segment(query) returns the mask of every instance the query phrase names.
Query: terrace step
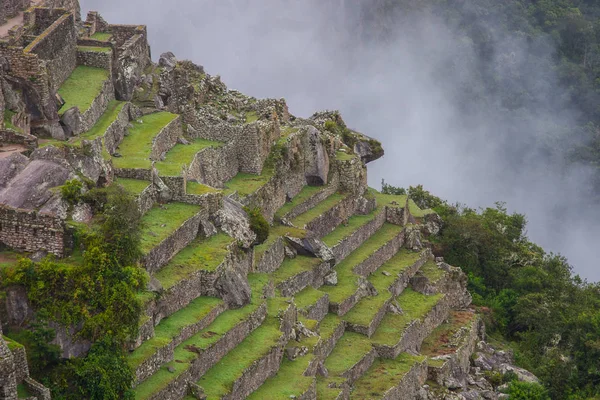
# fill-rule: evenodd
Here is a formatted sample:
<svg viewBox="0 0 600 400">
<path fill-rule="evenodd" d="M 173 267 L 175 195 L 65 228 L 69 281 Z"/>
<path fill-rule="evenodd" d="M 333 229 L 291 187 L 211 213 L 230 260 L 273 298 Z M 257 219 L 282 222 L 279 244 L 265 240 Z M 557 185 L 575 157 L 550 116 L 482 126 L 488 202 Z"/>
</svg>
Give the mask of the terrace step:
<svg viewBox="0 0 600 400">
<path fill-rule="evenodd" d="M 262 325 L 267 315 L 267 303 L 264 299 L 263 291 L 268 282 L 268 278 L 258 274 L 253 274 L 248 277 L 252 290 L 252 300 L 250 304 L 238 309 L 227 310 L 222 313 L 207 327 L 175 347 L 173 361 L 165 364 L 151 376 L 135 388 L 136 400 L 159 399 L 163 400 L 182 399 L 187 393 L 189 384 L 195 382 L 220 360 L 239 345 L 249 334 Z"/>
<path fill-rule="evenodd" d="M 307 369 L 315 356 L 309 354 L 298 358 L 292 361 L 286 358 L 284 358 L 276 375 L 266 380 L 262 386 L 248 397 L 249 400 L 262 400 L 266 399 L 273 400 L 289 400 L 290 398 L 302 400 L 316 399 L 316 378 L 311 376 L 305 376 L 304 373 Z"/>
<path fill-rule="evenodd" d="M 340 225 L 332 232 L 322 238 L 323 242 L 331 248 L 336 260 L 342 260 L 359 247 L 382 227 L 386 220 L 386 210 L 384 206 L 379 206 L 370 213 L 365 215 L 354 215 L 349 218 L 347 222 Z"/>
<path fill-rule="evenodd" d="M 115 100 L 111 100 L 108 104 L 106 109 L 93 126 L 88 130 L 75 138 L 74 144 L 80 144 L 84 140 L 93 141 L 102 137 L 103 142 L 103 146 L 106 150 L 108 154 L 113 154 L 125 135 L 126 130 L 129 123 L 129 103 Z"/>
<path fill-rule="evenodd" d="M 418 253 L 403 249 L 393 257 L 380 267 L 381 272 L 377 272 L 369 276 L 369 281 L 378 292 L 377 296 L 364 297 L 342 318 L 347 322 L 348 330 L 366 335 L 370 337 L 375 331 L 384 317 L 392 301 L 393 297 L 399 295 L 407 285 L 410 279 L 426 261 L 427 253 Z"/>
<path fill-rule="evenodd" d="M 414 356 L 407 353 L 402 353 L 395 359 L 377 359 L 363 376 L 354 383 L 355 388 L 350 395 L 350 399 L 412 399 L 416 398 L 417 392 L 425 382 L 427 378 L 427 370 L 426 357 L 420 356 Z"/>
<path fill-rule="evenodd" d="M 119 147 L 120 157 L 113 157 L 112 160 L 115 167 L 115 174 L 120 177 L 150 179 L 150 169 L 152 164 L 152 160 L 158 160 L 172 148 L 176 143 L 178 138 L 182 136 L 182 130 L 180 116 L 166 112 L 157 112 L 155 113 L 146 115 L 132 122 L 133 127 L 129 129 L 129 134 L 122 141 Z"/>
<path fill-rule="evenodd" d="M 345 384 L 350 386 L 366 372 L 372 364 L 377 356 L 377 352 L 373 347 L 370 340 L 364 336 L 353 332 L 345 332 L 338 341 L 330 355 L 325 360 L 324 364 L 329 374 L 327 379 L 334 378 L 342 378 Z"/>
<path fill-rule="evenodd" d="M 286 297 L 292 296 L 306 288 L 308 286 L 316 282 L 322 281 L 323 277 L 328 274 L 331 268 L 329 263 L 323 261 L 317 258 L 306 256 L 297 256 L 292 259 L 288 258 L 284 260 L 280 267 L 272 275 L 276 289 L 280 292 L 281 296 Z"/>
<path fill-rule="evenodd" d="M 449 306 L 446 295 L 440 294 L 427 296 L 408 288 L 403 291 L 401 295 L 396 298 L 397 303 L 403 314 L 387 313 L 384 317 L 371 339 L 380 357 L 393 359 L 406 350 L 418 351 L 423 340 L 438 326 L 447 318 L 449 311 Z"/>
<path fill-rule="evenodd" d="M 336 185 L 318 186 L 307 186 L 309 185 L 303 187 L 301 191 L 275 213 L 275 218 L 277 221 L 286 220 L 292 220 L 304 213 L 305 213 L 336 192 Z"/>
<path fill-rule="evenodd" d="M 482 323 L 481 318 L 472 311 L 451 311 L 447 321 L 436 328 L 423 342 L 420 353 L 427 357 L 428 371 L 428 379 L 444 386 L 446 380 L 452 376 L 468 375 L 470 367 L 470 356 L 474 351 L 478 340 L 478 336 Z"/>
<path fill-rule="evenodd" d="M 218 399 L 236 399 L 245 398 L 258 388 L 269 378 L 277 374 L 284 352 L 285 340 L 279 328 L 279 319 L 268 316 L 263 324 L 246 337 L 243 341 L 204 374 L 197 383 L 202 388 L 207 400 Z"/>
<path fill-rule="evenodd" d="M 58 94 L 62 97 L 65 102 L 58 112 L 61 117 L 65 112 L 74 107 L 77 107 L 79 111 L 79 120 L 77 126 L 71 126 L 74 135 L 78 135 L 91 129 L 106 110 L 110 101 L 114 100 L 114 87 L 108 70 L 100 68 L 85 66 L 77 66 L 58 90 Z"/>
<path fill-rule="evenodd" d="M 156 166 L 161 176 L 181 176 L 183 167 L 188 168 L 195 160 L 196 156 L 203 150 L 209 148 L 215 148 L 223 145 L 225 143 L 198 138 L 193 140 L 188 144 L 176 143 L 166 154 L 164 160 L 158 161 Z"/>
<path fill-rule="evenodd" d="M 370 274 L 395 255 L 403 242 L 403 228 L 397 225 L 385 224 L 381 228 L 353 252 L 334 267 L 338 277 L 338 284 L 334 286 L 325 286 L 319 289 L 329 294 L 330 304 L 330 311 L 339 315 L 344 315 L 363 297 L 367 294 L 364 285 L 365 281 L 364 277 Z"/>
<path fill-rule="evenodd" d="M 156 372 L 162 365 L 173 360 L 174 348 L 211 324 L 222 312 L 226 310 L 226 306 L 222 300 L 209 297 L 198 297 L 187 306 L 160 322 L 154 329 L 154 336 L 145 342 L 128 356 L 128 362 L 130 366 L 135 371 L 136 383 L 140 383 Z"/>
<path fill-rule="evenodd" d="M 349 195 L 344 195 L 337 193 L 333 193 L 310 209 L 289 221 L 294 226 L 309 231 L 310 235 L 320 238 L 332 232 L 335 228 L 354 214 L 357 204 L 356 198 Z"/>
<path fill-rule="evenodd" d="M 308 286 L 294 296 L 294 302 L 300 314 L 309 319 L 320 321 L 327 315 L 329 306 L 329 298 L 327 294 Z"/>
<path fill-rule="evenodd" d="M 146 213 L 143 217 L 141 249 L 143 254 L 142 265 L 151 273 L 155 272 L 168 263 L 172 257 L 188 245 L 196 238 L 202 217 L 202 210 L 199 206 L 181 203 L 170 203 L 163 206 L 155 206 Z"/>
<path fill-rule="evenodd" d="M 276 271 L 281 265 L 285 258 L 285 236 L 289 236 L 299 238 L 304 238 L 306 234 L 305 231 L 292 227 L 276 224 L 270 228 L 269 235 L 266 241 L 261 244 L 254 247 L 254 271 L 269 273 Z"/>
</svg>

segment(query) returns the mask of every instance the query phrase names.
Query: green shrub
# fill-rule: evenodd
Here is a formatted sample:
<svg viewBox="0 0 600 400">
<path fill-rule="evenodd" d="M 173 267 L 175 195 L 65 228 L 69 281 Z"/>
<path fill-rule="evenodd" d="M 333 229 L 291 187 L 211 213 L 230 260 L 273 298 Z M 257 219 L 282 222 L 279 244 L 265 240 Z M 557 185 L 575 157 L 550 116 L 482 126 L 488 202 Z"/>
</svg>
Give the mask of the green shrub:
<svg viewBox="0 0 600 400">
<path fill-rule="evenodd" d="M 65 182 L 61 189 L 61 194 L 64 200 L 72 206 L 78 203 L 82 197 L 82 193 L 83 183 L 77 179 L 73 179 Z"/>
<path fill-rule="evenodd" d="M 535 383 L 522 382 L 516 381 L 512 381 L 509 385 L 507 392 L 509 396 L 510 400 L 549 400 L 550 398 L 545 388 L 539 384 Z"/>
<path fill-rule="evenodd" d="M 256 241 L 257 244 L 261 244 L 268 238 L 270 229 L 270 225 L 264 217 L 260 209 L 261 208 L 256 207 L 251 209 L 245 206 L 244 210 L 248 213 L 250 220 L 250 227 L 257 236 Z"/>
</svg>

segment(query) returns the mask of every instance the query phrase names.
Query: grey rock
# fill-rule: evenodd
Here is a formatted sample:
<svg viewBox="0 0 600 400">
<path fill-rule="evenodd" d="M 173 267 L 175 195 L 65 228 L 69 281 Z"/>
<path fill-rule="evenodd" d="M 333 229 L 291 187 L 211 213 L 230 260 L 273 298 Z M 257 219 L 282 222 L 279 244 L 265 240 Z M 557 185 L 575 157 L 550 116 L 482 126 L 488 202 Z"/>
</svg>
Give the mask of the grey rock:
<svg viewBox="0 0 600 400">
<path fill-rule="evenodd" d="M 317 374 L 323 377 L 328 377 L 328 370 L 325 366 L 323 362 L 319 362 L 317 368 Z"/>
<path fill-rule="evenodd" d="M 325 148 L 321 140 L 321 136 L 318 130 L 311 126 L 308 127 L 306 148 L 305 171 L 306 182 L 311 185 L 325 185 L 327 182 L 329 171 L 329 157 Z"/>
<path fill-rule="evenodd" d="M 284 246 L 284 249 L 285 257 L 291 259 L 295 258 L 297 256 L 297 252 L 296 251 L 293 247 L 289 246 Z"/>
<path fill-rule="evenodd" d="M 172 70 L 177 64 L 177 60 L 175 56 L 172 52 L 166 52 L 162 54 L 161 53 L 159 60 L 159 66 L 164 68 L 168 71 Z"/>
<path fill-rule="evenodd" d="M 422 248 L 421 233 L 419 226 L 407 226 L 406 228 L 405 235 L 406 239 L 405 240 L 405 247 L 409 249 L 415 250 L 419 250 Z"/>
<path fill-rule="evenodd" d="M 383 269 L 382 274 L 385 276 L 389 276 L 387 277 L 391 276 L 391 273 L 388 272 L 384 270 Z"/>
<path fill-rule="evenodd" d="M 215 284 L 215 288 L 218 293 L 218 297 L 224 300 L 230 308 L 239 308 L 249 303 L 251 298 L 251 289 L 248 282 L 246 274 L 247 272 L 236 268 L 237 265 L 226 264 L 226 266 L 217 280 Z"/>
<path fill-rule="evenodd" d="M 249 248 L 254 242 L 256 238 L 256 235 L 250 228 L 248 216 L 240 203 L 230 198 L 226 197 L 223 200 L 223 207 L 216 213 L 215 222 L 220 228 L 230 236 L 234 238 L 245 248 Z"/>
<path fill-rule="evenodd" d="M 184 145 L 190 145 L 190 142 L 188 141 L 183 137 L 178 137 L 177 142 L 178 143 Z"/>
<path fill-rule="evenodd" d="M 208 238 L 217 234 L 218 233 L 217 229 L 213 223 L 208 220 L 202 220 L 200 224 L 200 233 L 202 237 L 207 238 Z"/>
<path fill-rule="evenodd" d="M 39 262 L 43 260 L 48 254 L 48 252 L 41 250 L 30 255 L 29 258 L 30 259 L 35 262 Z"/>
<path fill-rule="evenodd" d="M 163 291 L 163 287 L 159 280 L 154 277 L 151 277 L 147 285 L 147 290 L 151 292 L 161 293 Z"/>
<path fill-rule="evenodd" d="M 302 239 L 289 236 L 284 237 L 288 243 L 298 254 L 320 258 L 325 261 L 332 261 L 334 257 L 332 250 L 324 243 L 320 239 L 314 238 L 304 238 Z"/>
<path fill-rule="evenodd" d="M 73 221 L 86 223 L 91 221 L 93 218 L 93 213 L 92 209 L 90 205 L 86 203 L 80 203 L 75 206 L 73 211 L 72 216 Z"/>
<path fill-rule="evenodd" d="M 338 282 L 337 272 L 336 271 L 332 271 L 332 272 L 325 276 L 324 279 L 324 284 L 328 286 L 336 286 Z"/>
<path fill-rule="evenodd" d="M 358 291 L 363 297 L 372 296 L 377 296 L 378 292 L 371 282 L 370 282 L 365 278 L 359 275 L 358 280 L 358 285 L 359 289 Z"/>
<path fill-rule="evenodd" d="M 68 128 L 68 130 L 65 130 L 65 137 L 69 137 L 81 133 L 83 129 L 82 124 L 82 118 L 78 107 L 76 106 L 67 110 L 61 117 L 61 121 L 64 126 Z"/>
</svg>

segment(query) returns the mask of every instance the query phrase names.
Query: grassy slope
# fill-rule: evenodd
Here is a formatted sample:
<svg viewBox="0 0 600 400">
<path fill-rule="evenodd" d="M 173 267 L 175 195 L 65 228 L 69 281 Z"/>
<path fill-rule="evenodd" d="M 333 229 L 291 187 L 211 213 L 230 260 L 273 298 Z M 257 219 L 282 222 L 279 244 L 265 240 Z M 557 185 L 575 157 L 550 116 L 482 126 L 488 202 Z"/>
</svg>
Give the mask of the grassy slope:
<svg viewBox="0 0 600 400">
<path fill-rule="evenodd" d="M 88 110 L 94 99 L 99 95 L 105 81 L 109 79 L 109 73 L 106 69 L 84 66 L 78 66 L 64 83 L 58 91 L 61 97 L 66 101 L 59 111 L 59 115 L 63 113 L 74 106 L 78 106 L 79 110 L 82 114 Z"/>
<path fill-rule="evenodd" d="M 109 103 L 107 109 L 104 114 L 100 117 L 94 126 L 88 131 L 79 136 L 81 138 L 91 140 L 103 136 L 110 125 L 114 122 L 126 103 L 120 101 L 114 100 Z"/>
<path fill-rule="evenodd" d="M 166 155 L 165 160 L 156 163 L 156 166 L 162 176 L 180 176 L 181 174 L 182 165 L 189 166 L 197 152 L 209 147 L 218 147 L 223 145 L 223 143 L 204 139 L 196 139 L 188 145 L 180 144 L 176 144 Z"/>
<path fill-rule="evenodd" d="M 143 252 L 146 253 L 165 239 L 183 224 L 187 220 L 199 212 L 200 208 L 199 206 L 180 203 L 169 203 L 162 208 L 157 206 L 153 208 L 144 215 L 142 219 L 143 227 L 142 232 L 142 240 L 141 247 Z"/>
<path fill-rule="evenodd" d="M 150 184 L 150 182 L 142 180 L 125 178 L 118 178 L 116 183 L 122 186 L 129 192 L 135 195 L 141 194 Z"/>
<path fill-rule="evenodd" d="M 261 175 L 256 175 L 244 173 L 239 173 L 229 181 L 224 184 L 226 188 L 225 193 L 228 194 L 236 192 L 241 196 L 246 196 L 254 192 L 266 184 L 270 180 L 273 175 L 273 170 L 265 168 Z"/>
<path fill-rule="evenodd" d="M 288 213 L 295 207 L 300 204 L 301 204 L 317 193 L 324 189 L 322 186 L 306 186 L 289 202 L 288 202 L 276 212 L 275 216 L 279 218 L 283 217 Z"/>
<path fill-rule="evenodd" d="M 302 214 L 296 217 L 292 222 L 295 226 L 303 228 L 306 224 L 332 208 L 344 199 L 344 195 L 338 193 L 334 193 L 318 204 L 313 208 Z"/>
</svg>

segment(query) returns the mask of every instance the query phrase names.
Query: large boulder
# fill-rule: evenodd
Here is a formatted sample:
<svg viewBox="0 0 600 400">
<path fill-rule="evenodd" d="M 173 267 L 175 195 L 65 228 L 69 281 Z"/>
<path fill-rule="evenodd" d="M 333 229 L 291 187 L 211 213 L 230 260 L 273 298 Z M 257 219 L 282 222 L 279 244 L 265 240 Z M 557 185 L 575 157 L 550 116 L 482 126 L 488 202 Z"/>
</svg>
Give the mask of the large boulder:
<svg viewBox="0 0 600 400">
<path fill-rule="evenodd" d="M 215 284 L 216 289 L 220 298 L 231 308 L 239 308 L 249 303 L 251 299 L 251 289 L 248 282 L 246 273 L 243 269 L 235 267 L 238 264 L 228 264 L 222 272 Z"/>
<path fill-rule="evenodd" d="M 64 127 L 64 134 L 67 138 L 81 133 L 83 129 L 82 125 L 83 125 L 81 114 L 79 108 L 76 106 L 71 108 L 64 112 L 61 118 L 61 121 Z"/>
<path fill-rule="evenodd" d="M 305 174 L 306 180 L 309 185 L 323 185 L 327 184 L 329 169 L 329 157 L 325 147 L 321 141 L 321 134 L 315 127 L 309 126 L 307 131 L 305 147 Z"/>
<path fill-rule="evenodd" d="M 251 230 L 249 220 L 247 213 L 243 210 L 243 206 L 238 202 L 225 196 L 223 200 L 223 207 L 216 213 L 215 224 L 230 236 L 234 238 L 245 248 L 249 248 L 256 240 L 256 234 Z"/>
</svg>

